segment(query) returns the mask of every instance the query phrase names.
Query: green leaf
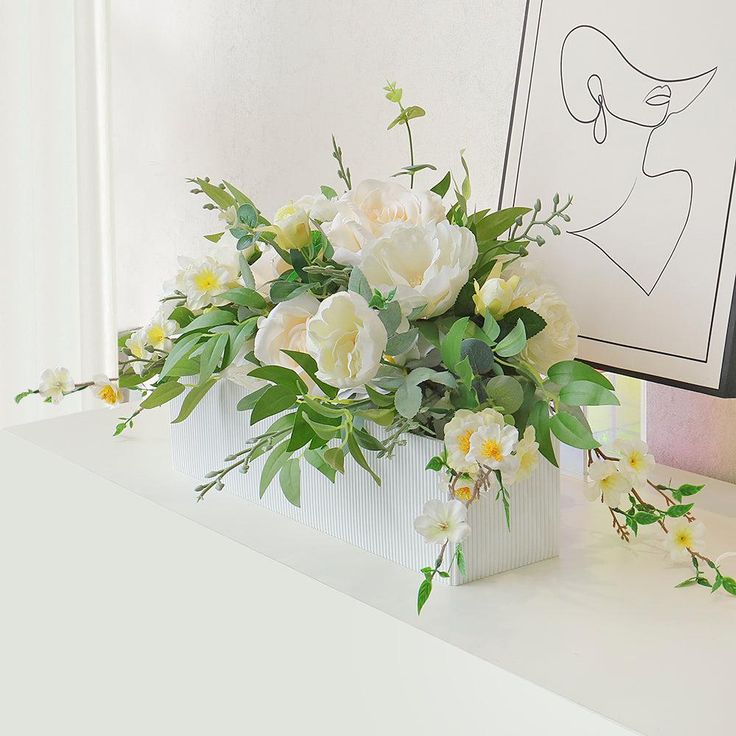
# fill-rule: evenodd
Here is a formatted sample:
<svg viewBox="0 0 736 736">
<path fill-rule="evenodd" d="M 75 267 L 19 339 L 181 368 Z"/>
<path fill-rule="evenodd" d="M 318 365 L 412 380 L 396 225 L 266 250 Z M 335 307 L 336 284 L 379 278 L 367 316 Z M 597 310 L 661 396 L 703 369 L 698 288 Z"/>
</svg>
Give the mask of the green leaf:
<svg viewBox="0 0 736 736">
<path fill-rule="evenodd" d="M 222 209 L 224 209 L 235 204 L 235 199 L 229 193 L 215 185 L 197 177 L 196 182 L 203 191 L 216 205 Z"/>
<path fill-rule="evenodd" d="M 333 448 L 327 448 L 324 452 L 324 459 L 330 466 L 340 473 L 344 473 L 344 454 L 341 448 L 335 447 Z"/>
<path fill-rule="evenodd" d="M 193 320 L 182 330 L 182 335 L 187 334 L 195 331 L 206 330 L 216 326 L 227 324 L 231 324 L 236 320 L 235 316 L 232 312 L 215 308 L 203 313 L 203 314 Z"/>
<path fill-rule="evenodd" d="M 439 196 L 443 198 L 449 189 L 451 182 L 451 173 L 448 171 L 444 177 L 430 190 Z"/>
<path fill-rule="evenodd" d="M 362 271 L 357 267 L 353 267 L 349 279 L 348 286 L 348 290 L 359 294 L 368 302 L 371 300 L 373 293 L 372 289 Z"/>
<path fill-rule="evenodd" d="M 689 512 L 693 508 L 694 504 L 693 503 L 689 504 L 681 504 L 670 506 L 666 511 L 667 516 L 675 518 L 683 516 Z"/>
<path fill-rule="evenodd" d="M 258 401 L 271 386 L 264 386 L 242 398 L 237 405 L 237 411 L 245 411 L 252 410 Z"/>
<path fill-rule="evenodd" d="M 269 294 L 272 302 L 276 304 L 292 299 L 311 290 L 312 284 L 306 284 L 279 279 L 272 283 Z"/>
<path fill-rule="evenodd" d="M 427 169 L 436 171 L 436 166 L 429 164 L 417 164 L 404 167 L 398 172 L 392 175 L 392 177 L 396 177 L 405 175 L 410 176 L 419 172 Z"/>
<path fill-rule="evenodd" d="M 361 447 L 372 452 L 383 452 L 387 450 L 384 444 L 365 429 L 354 429 L 353 432 Z"/>
<path fill-rule="evenodd" d="M 512 414 L 516 412 L 522 405 L 524 398 L 524 392 L 522 387 L 518 380 L 511 376 L 501 375 L 490 379 L 486 385 L 486 389 L 489 397 L 494 403 L 497 406 L 503 407 L 505 413 Z"/>
<path fill-rule="evenodd" d="M 288 501 L 296 507 L 300 507 L 300 486 L 301 474 L 299 462 L 296 458 L 289 458 L 283 465 L 279 473 L 279 481 L 283 492 Z"/>
<path fill-rule="evenodd" d="M 457 544 L 455 553 L 457 566 L 460 572 L 464 577 L 467 575 L 466 564 L 463 549 L 461 544 Z"/>
<path fill-rule="evenodd" d="M 227 181 L 223 180 L 223 183 L 234 198 L 237 204 L 252 203 L 249 197 L 246 196 L 243 192 L 238 189 L 233 185 Z"/>
<path fill-rule="evenodd" d="M 264 465 L 259 482 L 259 497 L 262 497 L 272 481 L 283 465 L 290 456 L 290 454 L 287 450 L 288 440 L 285 440 L 276 446 L 270 453 Z"/>
<path fill-rule="evenodd" d="M 644 525 L 649 525 L 658 522 L 660 518 L 658 514 L 651 513 L 642 511 L 637 511 L 633 517 L 637 524 Z"/>
<path fill-rule="evenodd" d="M 322 185 L 320 189 L 322 193 L 328 200 L 337 199 L 338 196 L 336 191 L 332 188 L 328 186 Z"/>
<path fill-rule="evenodd" d="M 314 380 L 316 384 L 325 394 L 329 398 L 335 398 L 338 393 L 338 389 L 323 382 L 317 376 L 318 366 L 316 360 L 310 355 L 303 352 L 287 350 L 282 351 L 291 358 Z"/>
<path fill-rule="evenodd" d="M 464 317 L 454 322 L 445 337 L 441 342 L 440 349 L 442 359 L 446 367 L 457 373 L 456 368 L 461 359 L 460 349 L 469 320 L 469 317 Z"/>
<path fill-rule="evenodd" d="M 476 225 L 476 238 L 480 241 L 491 240 L 495 240 L 510 228 L 514 224 L 518 217 L 521 217 L 531 211 L 529 208 L 519 207 L 504 209 L 486 216 Z"/>
<path fill-rule="evenodd" d="M 549 368 L 547 374 L 549 379 L 559 386 L 563 387 L 572 382 L 577 381 L 585 381 L 597 384 L 610 391 L 614 390 L 614 387 L 608 379 L 601 373 L 585 363 L 573 360 L 559 362 L 553 365 Z"/>
<path fill-rule="evenodd" d="M 405 125 L 409 120 L 424 116 L 426 115 L 426 111 L 422 108 L 417 106 L 409 106 L 402 111 L 388 126 L 387 129 L 389 130 L 399 124 Z"/>
<path fill-rule="evenodd" d="M 488 310 L 485 315 L 482 330 L 488 339 L 492 343 L 496 341 L 501 331 L 501 328 L 499 324 L 493 317 Z"/>
<path fill-rule="evenodd" d="M 518 320 L 521 320 L 524 324 L 527 341 L 542 331 L 546 326 L 546 322 L 543 317 L 533 310 L 527 307 L 522 306 L 514 309 L 507 313 L 499 323 L 500 330 L 500 334 L 507 335 L 515 326 Z"/>
<path fill-rule="evenodd" d="M 389 336 L 395 333 L 401 322 L 402 318 L 401 308 L 398 302 L 393 301 L 389 303 L 385 309 L 381 310 L 378 314 Z"/>
<path fill-rule="evenodd" d="M 424 606 L 431 595 L 432 587 L 431 579 L 425 578 L 421 583 L 418 590 L 417 607 L 417 613 L 420 614 Z"/>
<path fill-rule="evenodd" d="M 617 406 L 621 404 L 613 392 L 597 383 L 585 380 L 573 380 L 560 388 L 560 398 L 562 402 L 571 406 L 595 406 L 612 405 Z"/>
<path fill-rule="evenodd" d="M 189 325 L 194 320 L 194 315 L 192 311 L 183 306 L 178 306 L 169 314 L 169 319 L 176 321 L 181 329 Z"/>
<path fill-rule="evenodd" d="M 209 339 L 206 343 L 200 357 L 200 370 L 199 383 L 203 384 L 209 379 L 220 364 L 223 358 L 229 339 L 227 334 L 221 333 L 214 337 Z"/>
<path fill-rule="evenodd" d="M 580 449 L 594 449 L 600 446 L 590 431 L 578 418 L 567 412 L 559 412 L 550 419 L 550 428 L 553 434 L 564 443 L 570 446 Z"/>
<path fill-rule="evenodd" d="M 323 454 L 322 450 L 308 449 L 304 453 L 304 459 L 332 482 L 335 483 L 336 474 L 336 470 L 324 460 Z"/>
<path fill-rule="evenodd" d="M 258 223 L 258 210 L 250 203 L 245 203 L 238 207 L 237 212 L 239 219 L 250 228 L 255 228 Z"/>
<path fill-rule="evenodd" d="M 394 334 L 388 339 L 385 352 L 389 355 L 394 356 L 399 355 L 408 351 L 413 347 L 417 340 L 419 332 L 417 328 L 413 328 L 401 333 Z"/>
<path fill-rule="evenodd" d="M 429 461 L 426 466 L 425 470 L 441 471 L 445 464 L 444 460 L 439 456 L 433 456 Z"/>
<path fill-rule="evenodd" d="M 677 490 L 680 496 L 689 496 L 694 495 L 704 488 L 704 485 L 682 484 Z"/>
<path fill-rule="evenodd" d="M 296 413 L 292 431 L 287 448 L 290 452 L 294 452 L 300 449 L 314 440 L 316 436 L 312 427 L 308 422 L 304 414 L 304 409 L 300 406 Z"/>
<path fill-rule="evenodd" d="M 175 342 L 171 351 L 167 357 L 161 370 L 159 375 L 162 379 L 171 372 L 179 362 L 186 358 L 194 349 L 201 338 L 201 334 L 190 334 L 180 338 Z"/>
<path fill-rule="evenodd" d="M 733 577 L 722 576 L 721 583 L 724 589 L 730 594 L 736 596 L 736 581 Z"/>
<path fill-rule="evenodd" d="M 692 585 L 696 584 L 696 577 L 692 577 L 692 578 L 687 579 L 676 585 L 675 588 L 679 588 L 688 587 Z"/>
<path fill-rule="evenodd" d="M 271 365 L 267 365 L 251 370 L 248 375 L 257 378 L 263 379 L 287 388 L 295 394 L 302 394 L 307 393 L 307 386 L 294 370 L 281 366 Z"/>
<path fill-rule="evenodd" d="M 348 449 L 353 457 L 360 466 L 369 473 L 377 485 L 381 486 L 381 479 L 370 466 L 366 460 L 354 435 L 354 433 L 349 433 L 347 441 Z"/>
<path fill-rule="evenodd" d="M 394 404 L 398 413 L 404 418 L 411 419 L 418 413 L 421 407 L 422 397 L 422 391 L 414 384 L 407 381 L 397 389 L 394 399 Z"/>
<path fill-rule="evenodd" d="M 211 242 L 216 243 L 218 243 L 224 234 L 224 232 L 221 232 L 212 234 L 208 235 L 205 235 L 204 238 Z"/>
<path fill-rule="evenodd" d="M 462 341 L 460 349 L 461 358 L 468 358 L 474 374 L 479 375 L 486 374 L 490 372 L 495 362 L 492 350 L 485 341 L 474 338 L 467 338 Z"/>
<path fill-rule="evenodd" d="M 518 319 L 516 325 L 497 345 L 495 351 L 500 357 L 510 357 L 516 355 L 522 351 L 525 346 L 527 341 L 524 323 L 521 319 Z"/>
<path fill-rule="evenodd" d="M 141 402 L 140 406 L 145 409 L 150 409 L 161 405 L 170 401 L 178 396 L 187 388 L 182 384 L 176 381 L 169 381 L 158 385 L 148 397 Z"/>
<path fill-rule="evenodd" d="M 253 289 L 242 287 L 238 287 L 229 290 L 220 295 L 223 299 L 236 304 L 258 310 L 262 310 L 267 307 L 267 303 L 263 296 Z"/>
<path fill-rule="evenodd" d="M 144 376 L 133 373 L 128 373 L 124 374 L 120 374 L 118 380 L 118 384 L 120 388 L 133 388 L 141 384 L 146 380 Z M 15 397 L 17 403 L 23 398 L 34 391 L 27 391 Z"/>
<path fill-rule="evenodd" d="M 217 383 L 217 378 L 211 378 L 205 383 L 192 387 L 184 399 L 179 414 L 171 423 L 179 423 L 185 420 L 192 412 L 197 405 L 211 388 Z"/>
<path fill-rule="evenodd" d="M 297 397 L 295 392 L 283 386 L 273 385 L 263 394 L 255 405 L 250 416 L 250 425 L 254 425 L 261 420 L 279 413 L 293 407 L 296 403 Z"/>
</svg>

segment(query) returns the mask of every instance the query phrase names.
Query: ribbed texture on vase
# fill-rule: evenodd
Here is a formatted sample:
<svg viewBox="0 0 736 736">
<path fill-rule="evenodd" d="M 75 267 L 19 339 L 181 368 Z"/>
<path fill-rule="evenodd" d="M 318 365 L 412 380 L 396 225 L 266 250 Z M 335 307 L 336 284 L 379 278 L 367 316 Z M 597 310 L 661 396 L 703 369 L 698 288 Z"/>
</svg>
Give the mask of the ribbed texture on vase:
<svg viewBox="0 0 736 736">
<path fill-rule="evenodd" d="M 443 497 L 437 472 L 424 470 L 428 460 L 442 450 L 442 442 L 412 435 L 405 446 L 397 448 L 392 459 L 377 460 L 374 454 L 366 452 L 368 460 L 382 479 L 381 488 L 348 455 L 345 476 L 339 474 L 334 485 L 309 464 L 302 461 L 301 506 L 296 508 L 283 496 L 276 476 L 261 500 L 258 494 L 259 479 L 266 457 L 257 458 L 246 475 L 235 471 L 226 477 L 226 490 L 239 497 L 266 507 L 316 529 L 414 570 L 433 564 L 437 551 L 436 546 L 426 544 L 413 528 L 413 521 L 428 500 Z M 463 578 L 455 566 L 447 582 L 457 585 L 558 555 L 560 471 L 542 459 L 529 480 L 511 486 L 511 530 L 507 530 L 502 504 L 492 496 L 482 498 L 469 508 L 470 534 L 463 543 L 467 567 L 467 577 Z M 250 427 L 248 412 L 237 412 L 236 404 L 246 393 L 245 389 L 223 379 L 212 388 L 185 422 L 171 425 L 172 456 L 175 469 L 198 480 L 211 470 L 221 467 L 226 456 L 243 449 L 245 440 L 266 430 L 276 416 Z M 381 427 L 371 427 L 371 431 L 380 438 L 386 436 Z M 174 416 L 178 411 L 181 399 L 177 399 L 170 407 Z"/>
</svg>

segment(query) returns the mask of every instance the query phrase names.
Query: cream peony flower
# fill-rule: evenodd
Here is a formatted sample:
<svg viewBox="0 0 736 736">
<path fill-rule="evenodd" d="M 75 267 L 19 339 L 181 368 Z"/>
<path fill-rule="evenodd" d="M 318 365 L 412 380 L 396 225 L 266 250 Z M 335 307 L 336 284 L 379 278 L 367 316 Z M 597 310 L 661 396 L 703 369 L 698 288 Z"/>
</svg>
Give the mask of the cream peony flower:
<svg viewBox="0 0 736 736">
<path fill-rule="evenodd" d="M 118 387 L 109 379 L 103 375 L 98 375 L 93 378 L 94 383 L 90 388 L 95 396 L 110 406 L 114 406 L 122 402 L 122 393 Z"/>
<path fill-rule="evenodd" d="M 513 455 L 518 442 L 518 431 L 515 427 L 506 424 L 493 423 L 488 425 L 479 427 L 470 438 L 470 449 L 465 459 L 486 467 L 508 473 L 513 476 L 517 471 L 519 462 L 517 456 Z"/>
<path fill-rule="evenodd" d="M 472 435 L 481 427 L 492 425 L 503 426 L 505 423 L 501 414 L 493 409 L 486 409 L 480 412 L 476 412 L 465 409 L 459 409 L 445 427 L 445 444 L 448 455 L 447 464 L 458 473 L 472 473 L 478 470 L 476 462 L 467 457 L 470 451 Z"/>
<path fill-rule="evenodd" d="M 271 283 L 277 279 L 283 273 L 290 269 L 290 265 L 282 259 L 278 252 L 268 245 L 263 245 L 260 257 L 253 263 L 250 266 L 255 282 L 256 290 L 264 296 L 268 296 L 270 289 Z"/>
<path fill-rule="evenodd" d="M 417 517 L 414 522 L 415 530 L 424 537 L 427 543 L 443 543 L 447 540 L 453 543 L 459 543 L 466 537 L 470 530 L 467 520 L 467 507 L 461 502 L 455 499 L 444 502 L 439 500 L 431 500 L 425 503 L 423 514 Z"/>
<path fill-rule="evenodd" d="M 547 323 L 543 330 L 529 339 L 521 355 L 527 361 L 544 375 L 551 365 L 561 361 L 574 359 L 577 354 L 578 326 L 567 304 L 552 290 L 541 288 L 532 294 L 532 300 L 528 306 L 543 317 Z"/>
<path fill-rule="evenodd" d="M 146 364 L 139 361 L 148 361 L 153 355 L 147 348 L 145 329 L 142 328 L 132 333 L 125 343 L 125 347 L 130 351 L 132 356 L 137 360 L 132 363 L 133 371 L 139 375 L 143 372 Z"/>
<path fill-rule="evenodd" d="M 421 318 L 429 318 L 442 314 L 453 305 L 462 287 L 467 283 L 470 269 L 477 259 L 478 251 L 474 236 L 469 230 L 444 222 L 423 226 L 397 225 L 386 234 L 368 243 L 362 251 L 360 267 L 371 287 L 377 289 L 386 294 L 395 289 L 397 299 L 406 315 L 418 306 L 426 306 Z"/>
<path fill-rule="evenodd" d="M 170 338 L 179 330 L 179 326 L 177 322 L 168 318 L 163 311 L 159 311 L 143 329 L 145 340 L 145 344 L 155 350 L 169 352 L 172 347 L 172 341 Z"/>
<path fill-rule="evenodd" d="M 691 558 L 689 550 L 697 550 L 702 548 L 704 542 L 705 526 L 700 522 L 689 522 L 683 517 L 667 521 L 668 532 L 664 539 L 664 545 L 673 561 L 682 562 L 688 562 Z"/>
<path fill-rule="evenodd" d="M 370 308 L 363 297 L 353 292 L 338 292 L 323 301 L 314 317 L 308 320 L 306 342 L 308 352 L 317 360 L 319 377 L 331 385 L 341 388 L 350 388 L 362 386 L 376 376 L 387 342 L 387 332 L 376 312 Z"/>
<path fill-rule="evenodd" d="M 320 222 L 330 221 L 337 215 L 338 209 L 338 200 L 334 199 L 329 199 L 322 194 L 317 195 L 305 195 L 301 197 L 294 202 L 295 207 L 301 208 L 307 213 L 310 218 Z"/>
<path fill-rule="evenodd" d="M 610 507 L 617 507 L 631 488 L 631 484 L 625 475 L 620 472 L 615 462 L 608 460 L 601 460 L 593 463 L 588 470 L 589 479 L 585 487 L 584 492 L 587 498 L 592 501 L 598 500 L 602 497 L 604 503 Z"/>
<path fill-rule="evenodd" d="M 517 444 L 515 454 L 517 459 L 518 465 L 514 473 L 503 479 L 507 485 L 523 481 L 530 477 L 538 464 L 540 455 L 539 450 L 539 446 L 536 441 L 535 428 L 529 425 L 526 429 L 522 438 Z"/>
<path fill-rule="evenodd" d="M 356 265 L 360 259 L 360 252 L 367 242 L 382 235 L 397 224 L 424 225 L 444 221 L 446 214 L 441 198 L 432 192 L 409 190 L 393 178 L 389 181 L 365 180 L 337 200 L 335 204 L 336 212 L 331 221 L 324 224 L 324 230 L 335 250 L 334 261 L 348 265 Z"/>
<path fill-rule="evenodd" d="M 645 487 L 650 476 L 656 464 L 654 457 L 650 452 L 645 442 L 638 440 L 628 441 L 619 439 L 614 445 L 619 457 L 618 469 L 629 479 L 632 486 L 639 490 Z"/>
<path fill-rule="evenodd" d="M 63 367 L 59 367 L 55 369 L 45 369 L 41 375 L 38 391 L 41 398 L 46 399 L 50 399 L 52 403 L 57 404 L 63 399 L 64 395 L 73 391 L 75 387 L 75 383 L 68 369 Z"/>
<path fill-rule="evenodd" d="M 308 320 L 316 314 L 320 305 L 318 300 L 312 294 L 304 293 L 290 300 L 279 303 L 266 317 L 259 318 L 254 344 L 254 356 L 264 365 L 277 365 L 289 368 L 298 373 L 308 386 L 313 386 L 313 382 L 289 356 L 282 352 L 284 349 L 293 351 L 306 352 L 306 333 Z"/>
</svg>

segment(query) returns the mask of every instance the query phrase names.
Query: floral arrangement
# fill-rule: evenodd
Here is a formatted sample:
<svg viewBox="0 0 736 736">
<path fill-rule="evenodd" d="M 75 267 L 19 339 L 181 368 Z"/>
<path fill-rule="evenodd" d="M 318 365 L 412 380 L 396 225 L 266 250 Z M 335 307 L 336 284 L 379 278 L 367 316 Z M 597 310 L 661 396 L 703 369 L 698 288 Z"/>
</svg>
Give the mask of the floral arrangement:
<svg viewBox="0 0 736 736">
<path fill-rule="evenodd" d="M 38 388 L 24 391 L 56 404 L 66 395 L 88 389 L 109 405 L 118 405 L 124 389 L 140 392 L 141 402 L 115 429 L 116 435 L 131 427 L 139 414 L 184 395 L 176 422 L 184 421 L 218 380 L 232 380 L 249 390 L 236 408 L 250 412 L 250 424 L 281 414 L 268 428 L 210 473 L 196 491 L 200 500 L 212 489 L 220 490 L 232 471 L 247 472 L 254 459 L 268 454 L 260 481 L 261 495 L 276 477 L 287 500 L 300 504 L 300 462 L 309 463 L 334 482 L 337 475 L 355 471 L 345 462 L 349 456 L 380 485 L 381 480 L 368 458 L 390 456 L 412 433 L 444 440 L 444 452 L 428 459 L 427 470 L 442 474 L 445 496 L 429 502 L 415 521 L 416 531 L 440 549 L 422 573 L 417 610 L 427 602 L 436 576 L 447 577 L 454 563 L 464 575 L 463 540 L 468 533 L 467 508 L 489 494 L 500 504 L 510 527 L 514 484 L 528 477 L 541 457 L 556 465 L 554 439 L 589 453 L 589 497 L 608 506 L 616 533 L 626 542 L 644 525 L 660 525 L 674 558 L 690 560 L 695 573 L 681 585 L 698 584 L 736 594 L 736 582 L 701 552 L 702 525 L 694 520 L 690 499 L 700 486 L 667 487 L 649 480 L 655 462 L 642 442 L 618 443 L 615 456 L 602 452 L 580 407 L 618 404 L 608 378 L 576 359 L 577 326 L 564 301 L 523 262 L 530 247 L 543 247 L 547 235 L 559 235 L 572 200 L 553 196 L 551 212 L 543 216 L 541 203 L 498 211 L 469 208 L 471 188 L 468 166 L 461 151 L 462 180 L 447 172 L 431 189 L 415 188 L 415 180 L 436 170 L 432 164 L 415 164 L 411 122 L 426 115 L 421 106 L 404 106 L 402 90 L 391 82 L 384 91 L 399 113 L 388 126 L 406 129 L 411 162 L 386 181 L 366 180 L 354 185 L 339 145 L 332 139 L 343 194 L 328 186 L 279 208 L 270 221 L 249 197 L 229 182 L 214 185 L 208 177 L 191 179 L 194 194 L 206 196 L 205 208 L 216 212 L 222 225 L 199 258 L 185 258 L 149 324 L 122 337 L 119 377 L 76 383 L 65 368 L 44 371 Z M 648 490 L 663 501 L 658 507 L 643 498 Z M 385 427 L 385 439 L 379 439 L 370 428 Z"/>
</svg>

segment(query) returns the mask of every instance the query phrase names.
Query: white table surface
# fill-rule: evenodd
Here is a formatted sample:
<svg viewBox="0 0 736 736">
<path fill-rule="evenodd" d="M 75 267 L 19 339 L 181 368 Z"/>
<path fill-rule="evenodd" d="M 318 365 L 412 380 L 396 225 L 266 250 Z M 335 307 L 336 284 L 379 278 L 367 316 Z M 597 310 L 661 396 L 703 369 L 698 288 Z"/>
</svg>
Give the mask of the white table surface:
<svg viewBox="0 0 736 736">
<path fill-rule="evenodd" d="M 736 599 L 697 588 L 673 589 L 689 570 L 670 563 L 652 539 L 625 545 L 615 538 L 606 510 L 582 499 L 579 480 L 564 477 L 561 557 L 457 588 L 436 588 L 420 619 L 415 612 L 417 574 L 221 492 L 195 505 L 191 480 L 170 470 L 166 412 L 147 412 L 129 435 L 111 438 L 117 412 L 99 411 L 57 418 L 0 432 L 0 460 L 2 464 L 0 672 L 4 705 L 0 708 L 0 734 L 350 734 L 581 734 L 733 734 Z M 736 548 L 736 488 L 713 480 L 698 499 L 711 555 Z M 697 480 L 695 475 L 661 469 L 662 479 Z M 729 574 L 736 574 L 736 558 L 723 563 Z"/>
</svg>

